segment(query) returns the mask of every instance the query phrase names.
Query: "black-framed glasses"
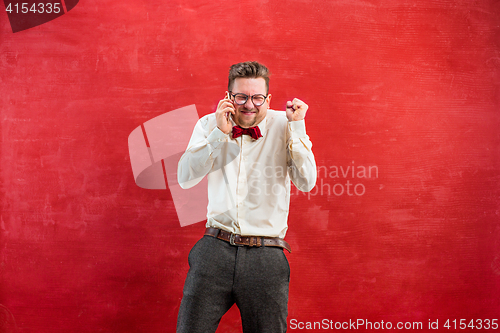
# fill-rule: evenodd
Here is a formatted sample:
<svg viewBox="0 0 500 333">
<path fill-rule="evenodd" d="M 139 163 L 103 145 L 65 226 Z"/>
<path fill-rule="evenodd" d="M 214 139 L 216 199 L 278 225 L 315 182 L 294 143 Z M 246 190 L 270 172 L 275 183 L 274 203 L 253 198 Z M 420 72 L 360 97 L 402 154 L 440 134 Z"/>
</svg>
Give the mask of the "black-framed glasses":
<svg viewBox="0 0 500 333">
<path fill-rule="evenodd" d="M 266 100 L 267 96 L 267 95 L 260 94 L 256 94 L 251 96 L 241 93 L 232 94 L 232 92 L 230 92 L 230 94 L 233 98 L 235 103 L 238 105 L 243 105 L 247 102 L 249 97 L 251 97 L 251 99 L 252 103 L 256 106 L 260 106 L 264 104 Z"/>
</svg>

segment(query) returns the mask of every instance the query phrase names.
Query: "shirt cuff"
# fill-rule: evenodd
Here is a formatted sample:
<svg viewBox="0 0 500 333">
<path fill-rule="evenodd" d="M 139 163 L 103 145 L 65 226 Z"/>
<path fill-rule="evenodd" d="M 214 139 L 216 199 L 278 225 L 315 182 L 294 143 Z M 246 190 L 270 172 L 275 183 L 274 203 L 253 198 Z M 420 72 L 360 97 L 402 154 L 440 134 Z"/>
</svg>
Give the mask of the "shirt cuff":
<svg viewBox="0 0 500 333">
<path fill-rule="evenodd" d="M 217 127 L 215 127 L 212 131 L 207 138 L 207 140 L 211 146 L 215 149 L 223 142 L 225 142 L 229 134 L 226 134 L 223 132 Z"/>
<path fill-rule="evenodd" d="M 288 122 L 288 128 L 290 135 L 291 139 L 296 139 L 303 138 L 307 136 L 306 134 L 305 121 L 304 119 L 301 120 Z"/>
</svg>

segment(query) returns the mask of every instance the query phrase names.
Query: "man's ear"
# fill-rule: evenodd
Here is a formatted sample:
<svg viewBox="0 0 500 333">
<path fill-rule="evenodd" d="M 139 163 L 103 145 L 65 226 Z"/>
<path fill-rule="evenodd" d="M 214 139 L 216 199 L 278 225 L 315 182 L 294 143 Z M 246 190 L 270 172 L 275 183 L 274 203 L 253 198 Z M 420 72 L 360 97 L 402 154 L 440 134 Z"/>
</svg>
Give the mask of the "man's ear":
<svg viewBox="0 0 500 333">
<path fill-rule="evenodd" d="M 270 106 L 270 104 L 272 96 L 271 94 L 268 94 L 267 100 L 268 104 L 268 109 Z"/>
</svg>

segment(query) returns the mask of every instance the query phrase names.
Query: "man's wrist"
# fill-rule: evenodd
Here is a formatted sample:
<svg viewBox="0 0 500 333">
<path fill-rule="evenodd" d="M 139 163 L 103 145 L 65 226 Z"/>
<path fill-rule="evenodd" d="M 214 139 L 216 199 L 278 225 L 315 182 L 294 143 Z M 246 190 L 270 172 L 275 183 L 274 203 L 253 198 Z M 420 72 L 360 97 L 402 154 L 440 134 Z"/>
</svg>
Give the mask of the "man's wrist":
<svg viewBox="0 0 500 333">
<path fill-rule="evenodd" d="M 221 132 L 226 135 L 228 135 L 232 132 L 231 131 L 230 129 L 227 133 L 223 131 L 220 127 L 217 126 L 216 129 L 217 129 Z"/>
<path fill-rule="evenodd" d="M 305 120 L 303 118 L 302 120 L 290 121 L 288 123 L 288 130 L 290 134 L 290 137 L 293 139 L 304 137 L 306 136 Z"/>
</svg>

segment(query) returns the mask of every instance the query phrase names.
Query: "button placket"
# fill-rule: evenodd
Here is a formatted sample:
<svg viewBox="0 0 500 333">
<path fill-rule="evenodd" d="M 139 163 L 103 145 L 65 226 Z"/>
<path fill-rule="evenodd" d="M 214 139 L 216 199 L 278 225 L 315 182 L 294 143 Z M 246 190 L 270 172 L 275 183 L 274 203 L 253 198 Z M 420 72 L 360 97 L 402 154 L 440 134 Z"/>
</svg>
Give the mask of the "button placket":
<svg viewBox="0 0 500 333">
<path fill-rule="evenodd" d="M 245 226 L 245 209 L 244 200 L 248 194 L 247 177 L 247 172 L 245 162 L 245 156 L 246 150 L 244 147 L 248 142 L 248 136 L 244 135 L 245 136 L 240 137 L 241 139 L 239 168 L 237 182 L 237 220 L 240 226 L 240 230 L 242 230 L 242 233 Z"/>
</svg>

